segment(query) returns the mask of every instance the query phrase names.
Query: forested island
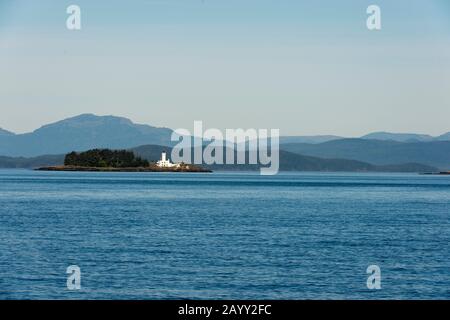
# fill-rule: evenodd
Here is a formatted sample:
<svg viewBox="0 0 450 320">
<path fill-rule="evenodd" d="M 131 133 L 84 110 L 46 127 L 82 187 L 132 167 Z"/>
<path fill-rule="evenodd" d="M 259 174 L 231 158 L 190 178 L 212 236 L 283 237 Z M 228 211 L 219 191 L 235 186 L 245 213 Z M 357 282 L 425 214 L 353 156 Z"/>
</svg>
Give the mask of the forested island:
<svg viewBox="0 0 450 320">
<path fill-rule="evenodd" d="M 98 149 L 94 149 L 79 153 L 73 152 L 66 155 L 64 161 L 64 165 L 60 166 L 53 166 L 43 167 L 35 169 L 41 171 L 86 171 L 109 172 L 211 172 L 211 171 L 198 166 L 181 163 L 175 167 L 161 167 L 154 163 L 135 155 L 132 151 L 122 150 Z"/>
</svg>

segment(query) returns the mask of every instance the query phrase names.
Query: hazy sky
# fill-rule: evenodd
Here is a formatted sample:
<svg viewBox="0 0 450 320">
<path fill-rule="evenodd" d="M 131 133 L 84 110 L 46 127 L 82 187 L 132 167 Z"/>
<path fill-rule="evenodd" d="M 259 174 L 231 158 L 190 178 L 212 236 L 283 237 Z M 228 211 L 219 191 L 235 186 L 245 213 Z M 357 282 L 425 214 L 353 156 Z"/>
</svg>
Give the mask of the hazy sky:
<svg viewBox="0 0 450 320">
<path fill-rule="evenodd" d="M 19 133 L 33 130 L 44 124 L 82 113 L 110 114 L 128 117 L 135 122 L 174 128 L 192 128 L 194 120 L 203 120 L 206 127 L 229 128 L 280 128 L 282 135 L 333 134 L 355 136 L 374 131 L 417 132 L 438 135 L 450 130 L 450 1 L 446 0 L 328 0 L 202 0 L 109 1 L 95 0 L 0 0 L 0 127 Z M 382 31 L 369 31 L 366 27 L 366 8 L 371 4 L 380 5 L 382 12 Z M 71 3 L 81 6 L 82 31 L 70 31 L 66 29 L 67 8 Z"/>
</svg>

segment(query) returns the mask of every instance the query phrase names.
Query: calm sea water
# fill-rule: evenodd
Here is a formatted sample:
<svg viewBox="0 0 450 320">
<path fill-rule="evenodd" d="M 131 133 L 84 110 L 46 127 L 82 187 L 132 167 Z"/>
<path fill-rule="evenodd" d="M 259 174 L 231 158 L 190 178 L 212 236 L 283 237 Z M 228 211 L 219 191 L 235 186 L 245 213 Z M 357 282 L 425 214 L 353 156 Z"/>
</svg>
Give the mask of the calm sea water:
<svg viewBox="0 0 450 320">
<path fill-rule="evenodd" d="M 0 170 L 0 299 L 299 299 L 450 299 L 450 177 L 436 176 L 368 174 L 281 174 L 270 178 L 248 173 L 230 174 L 74 173 L 40 172 L 21 170 Z M 81 269 L 81 291 L 69 291 L 66 286 L 68 265 L 78 265 Z M 366 268 L 374 264 L 381 268 L 381 290 L 368 290 Z"/>
</svg>

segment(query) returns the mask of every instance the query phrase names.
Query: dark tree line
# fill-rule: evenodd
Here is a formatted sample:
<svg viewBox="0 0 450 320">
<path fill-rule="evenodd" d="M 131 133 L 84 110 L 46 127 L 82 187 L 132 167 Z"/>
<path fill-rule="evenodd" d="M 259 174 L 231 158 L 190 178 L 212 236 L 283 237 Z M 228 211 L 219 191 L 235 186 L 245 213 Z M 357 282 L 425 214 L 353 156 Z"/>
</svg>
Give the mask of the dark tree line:
<svg viewBox="0 0 450 320">
<path fill-rule="evenodd" d="M 134 153 L 129 151 L 123 150 L 95 149 L 80 153 L 72 152 L 66 155 L 64 163 L 67 166 L 94 167 L 106 167 L 121 168 L 144 167 L 149 166 L 149 162 L 138 157 L 136 157 Z"/>
</svg>

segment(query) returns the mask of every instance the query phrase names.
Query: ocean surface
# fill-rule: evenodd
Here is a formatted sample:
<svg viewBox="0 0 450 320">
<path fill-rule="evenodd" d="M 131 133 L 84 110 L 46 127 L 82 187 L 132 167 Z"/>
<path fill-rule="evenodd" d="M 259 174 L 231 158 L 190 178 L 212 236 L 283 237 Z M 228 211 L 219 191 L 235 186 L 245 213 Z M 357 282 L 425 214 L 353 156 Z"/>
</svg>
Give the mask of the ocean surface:
<svg viewBox="0 0 450 320">
<path fill-rule="evenodd" d="M 450 299 L 450 177 L 408 174 L 282 173 L 276 176 L 266 177 L 253 173 L 176 174 L 134 173 L 89 173 L 39 172 L 24 170 L 0 170 L 0 299 Z M 75 264 L 81 268 L 81 290 L 68 290 L 66 268 Z M 378 265 L 381 271 L 381 290 L 368 290 L 366 269 L 370 265 Z"/>
</svg>

